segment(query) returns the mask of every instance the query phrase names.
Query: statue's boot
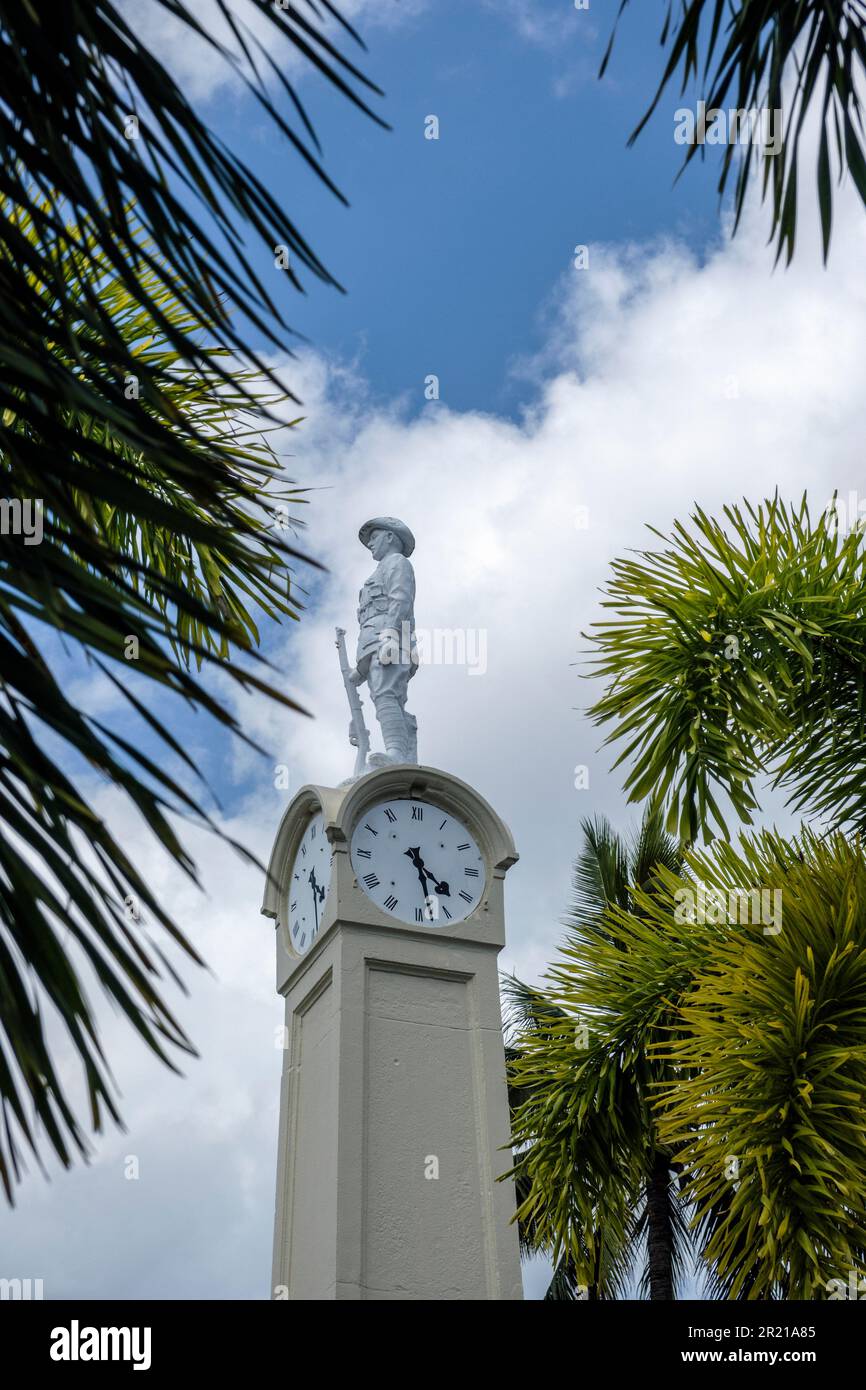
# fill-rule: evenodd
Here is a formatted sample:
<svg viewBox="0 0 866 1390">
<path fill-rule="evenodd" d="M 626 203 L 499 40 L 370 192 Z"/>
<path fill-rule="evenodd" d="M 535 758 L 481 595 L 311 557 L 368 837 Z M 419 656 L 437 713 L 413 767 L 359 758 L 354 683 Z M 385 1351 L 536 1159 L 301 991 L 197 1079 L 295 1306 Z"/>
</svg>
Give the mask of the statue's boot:
<svg viewBox="0 0 866 1390">
<path fill-rule="evenodd" d="M 417 744 L 418 730 L 417 721 L 415 717 L 407 713 L 403 713 L 406 723 L 408 738 L 406 760 L 409 764 L 418 764 L 418 748 Z"/>
<path fill-rule="evenodd" d="M 410 739 L 407 718 L 396 697 L 388 694 L 380 696 L 376 711 L 381 728 L 385 745 L 385 754 L 371 754 L 368 761 L 371 766 L 381 766 L 390 764 L 407 762 Z"/>
</svg>

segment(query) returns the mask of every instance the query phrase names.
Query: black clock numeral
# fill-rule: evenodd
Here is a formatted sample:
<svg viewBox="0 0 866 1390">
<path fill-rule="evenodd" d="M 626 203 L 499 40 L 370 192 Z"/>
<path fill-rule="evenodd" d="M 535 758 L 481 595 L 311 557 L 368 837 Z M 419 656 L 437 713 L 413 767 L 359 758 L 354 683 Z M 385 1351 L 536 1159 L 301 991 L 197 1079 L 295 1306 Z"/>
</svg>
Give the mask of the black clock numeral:
<svg viewBox="0 0 866 1390">
<path fill-rule="evenodd" d="M 451 920 L 452 915 L 445 904 L 441 904 L 442 911 L 447 919 Z"/>
<path fill-rule="evenodd" d="M 375 873 L 371 873 L 364 876 L 363 880 L 366 886 L 370 889 L 377 887 L 380 881 L 378 877 Z"/>
<path fill-rule="evenodd" d="M 306 941 L 306 932 L 301 936 L 300 943 L 301 948 L 305 947 Z"/>
<path fill-rule="evenodd" d="M 375 836 L 378 836 L 378 831 L 371 826 L 366 822 L 364 828 L 369 831 Z"/>
<path fill-rule="evenodd" d="M 416 908 L 415 911 L 415 918 L 416 922 L 421 922 L 425 920 L 424 909 Z"/>
<path fill-rule="evenodd" d="M 470 850 L 471 846 L 469 842 L 465 842 L 467 843 L 460 844 L 456 847 L 459 851 L 463 851 Z"/>
<path fill-rule="evenodd" d="M 465 876 L 475 877 L 475 878 L 479 877 L 479 870 L 476 868 L 466 867 L 464 871 Z"/>
<path fill-rule="evenodd" d="M 299 920 L 295 920 L 292 927 L 292 934 L 296 936 L 300 929 L 300 924 Z"/>
<path fill-rule="evenodd" d="M 305 857 L 307 852 L 307 848 L 306 844 L 302 844 L 301 849 L 302 857 Z"/>
<path fill-rule="evenodd" d="M 423 821 L 423 807 L 413 805 L 412 808 L 411 819 L 414 821 Z"/>
<path fill-rule="evenodd" d="M 311 843 L 316 837 L 317 829 L 317 825 L 313 824 L 310 831 L 310 837 Z"/>
<path fill-rule="evenodd" d="M 385 814 L 386 818 L 392 823 L 396 823 L 397 818 L 394 812 L 389 808 L 385 808 Z"/>
<path fill-rule="evenodd" d="M 440 831 L 444 828 L 447 823 L 447 816 L 442 822 L 440 825 L 439 829 Z"/>
<path fill-rule="evenodd" d="M 371 850 L 361 848 L 357 850 L 357 856 L 361 858 L 370 859 L 371 857 Z"/>
<path fill-rule="evenodd" d="M 290 910 L 293 912 L 297 905 L 297 900 L 294 900 L 296 901 L 290 903 Z"/>
<path fill-rule="evenodd" d="M 397 907 L 398 900 L 395 896 L 391 895 L 385 900 L 385 908 L 392 911 Z"/>
<path fill-rule="evenodd" d="M 469 905 L 472 901 L 472 896 L 464 890 L 460 890 L 459 897 L 462 899 Z"/>
</svg>

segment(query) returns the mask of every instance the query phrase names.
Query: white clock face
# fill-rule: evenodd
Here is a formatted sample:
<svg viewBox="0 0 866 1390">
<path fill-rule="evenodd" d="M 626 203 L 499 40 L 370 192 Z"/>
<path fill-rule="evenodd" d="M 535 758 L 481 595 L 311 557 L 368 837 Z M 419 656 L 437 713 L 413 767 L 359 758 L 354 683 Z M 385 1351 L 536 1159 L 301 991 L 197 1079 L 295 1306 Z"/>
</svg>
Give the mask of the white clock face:
<svg viewBox="0 0 866 1390">
<path fill-rule="evenodd" d="M 324 831 L 323 815 L 319 812 L 310 820 L 296 853 L 289 881 L 288 904 L 288 932 L 292 947 L 297 954 L 304 954 L 316 939 L 322 919 L 331 875 L 331 848 Z"/>
<path fill-rule="evenodd" d="M 405 922 L 441 928 L 469 917 L 478 905 L 485 889 L 485 867 L 483 857 L 470 831 L 450 813 L 426 801 L 391 799 L 376 804 L 362 816 L 352 835 L 351 859 L 355 876 L 367 895 L 385 912 Z"/>
</svg>

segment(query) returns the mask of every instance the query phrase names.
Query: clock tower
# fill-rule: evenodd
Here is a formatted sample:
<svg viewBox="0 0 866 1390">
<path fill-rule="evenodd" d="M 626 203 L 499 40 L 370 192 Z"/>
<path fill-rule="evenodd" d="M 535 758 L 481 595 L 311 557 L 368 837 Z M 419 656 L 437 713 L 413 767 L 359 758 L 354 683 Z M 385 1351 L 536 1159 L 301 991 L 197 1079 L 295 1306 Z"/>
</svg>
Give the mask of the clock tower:
<svg viewBox="0 0 866 1390">
<path fill-rule="evenodd" d="M 504 944 L 503 878 L 518 856 L 508 829 L 481 795 L 447 771 L 385 760 L 338 789 L 307 785 L 297 793 L 283 817 L 272 851 L 263 910 L 276 924 L 277 989 L 285 998 L 284 1060 L 281 1090 L 272 1297 L 296 1300 L 509 1300 L 522 1298 L 513 1183 L 498 1180 L 512 1164 L 496 957 Z"/>
</svg>

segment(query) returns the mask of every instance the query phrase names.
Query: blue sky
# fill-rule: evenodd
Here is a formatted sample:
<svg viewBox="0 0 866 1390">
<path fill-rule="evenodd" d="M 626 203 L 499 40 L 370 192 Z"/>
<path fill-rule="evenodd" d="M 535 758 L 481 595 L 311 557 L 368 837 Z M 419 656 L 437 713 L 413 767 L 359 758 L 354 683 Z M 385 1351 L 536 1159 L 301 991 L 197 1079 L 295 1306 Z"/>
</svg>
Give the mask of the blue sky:
<svg viewBox="0 0 866 1390">
<path fill-rule="evenodd" d="M 658 82 L 661 4 L 635 5 L 621 23 L 611 68 L 604 82 L 597 75 L 619 0 L 593 0 L 590 11 L 577 11 L 564 0 L 500 4 L 438 0 L 389 28 L 369 26 L 369 57 L 360 66 L 385 89 L 385 100 L 372 102 L 394 129 L 384 133 L 316 80 L 303 84 L 328 170 L 352 205 L 347 211 L 302 171 L 298 160 L 280 150 L 247 99 L 213 111 L 219 129 L 248 158 L 251 167 L 299 217 L 321 257 L 349 292 L 345 297 L 310 280 L 308 302 L 290 303 L 290 322 L 320 349 L 359 361 L 375 395 L 420 399 L 419 385 L 431 371 L 441 378 L 442 396 L 453 408 L 491 410 L 514 416 L 532 395 L 532 385 L 515 373 L 522 359 L 541 348 L 551 294 L 577 243 L 640 242 L 673 232 L 702 252 L 717 233 L 718 201 L 712 174 L 697 165 L 673 188 L 683 153 L 670 139 L 674 92 L 631 151 L 626 142 Z M 439 117 L 440 139 L 424 139 L 424 121 L 430 113 Z M 268 260 L 262 252 L 256 263 L 266 275 Z"/>
<path fill-rule="evenodd" d="M 646 541 L 646 522 L 667 529 L 697 501 L 711 511 L 744 495 L 866 489 L 864 473 L 866 314 L 863 211 L 843 189 L 830 265 L 824 270 L 807 178 L 796 264 L 773 273 L 765 213 L 753 199 L 733 244 L 719 215 L 713 155 L 673 185 L 683 152 L 673 141 L 674 89 L 634 149 L 625 141 L 656 86 L 663 3 L 643 0 L 625 15 L 608 78 L 595 77 L 619 0 L 578 11 L 566 0 L 350 0 L 370 48 L 363 65 L 382 87 L 390 134 L 367 121 L 313 77 L 299 81 L 332 174 L 352 203 L 344 210 L 263 123 L 258 109 L 200 47 L 178 41 L 154 4 L 130 0 L 129 14 L 152 38 L 218 132 L 285 201 L 348 294 L 309 282 L 307 297 L 285 295 L 288 320 L 310 341 L 294 360 L 272 352 L 274 368 L 305 400 L 306 423 L 279 438 L 290 475 L 311 489 L 304 544 L 329 566 L 324 576 L 298 575 L 310 593 L 302 624 L 262 633 L 279 681 L 316 715 L 307 721 L 214 683 L 269 755 L 259 759 L 181 709 L 171 711 L 175 729 L 220 794 L 224 827 L 266 859 L 287 794 L 274 786 L 274 764 L 290 767 L 290 792 L 308 780 L 334 785 L 352 769 L 332 629 L 353 626 L 357 589 L 371 568 L 356 531 L 370 514 L 402 515 L 417 534 L 418 625 L 484 633 L 485 671 L 430 665 L 412 683 L 423 759 L 476 785 L 511 826 L 521 857 L 507 879 L 508 942 L 502 968 L 537 979 L 559 943 L 582 817 L 606 812 L 625 830 L 634 819 L 598 732 L 586 722 L 585 640 L 612 557 Z M 259 916 L 261 879 L 207 835 L 189 835 L 205 894 L 182 881 L 144 834 L 131 808 L 84 776 L 88 792 L 209 962 L 210 974 L 181 969 L 191 994 L 169 998 L 201 1053 L 180 1080 L 154 1062 L 107 1009 L 98 1010 L 128 1129 L 98 1137 L 89 1167 L 24 1182 L 15 1214 L 0 1212 L 0 1241 L 11 1275 L 46 1278 L 46 1297 L 266 1297 L 269 1273 L 280 1055 L 272 1044 L 281 1014 L 273 983 L 273 927 Z M 155 751 L 109 690 L 55 647 L 55 668 L 83 702 Z M 574 245 L 590 246 L 589 271 L 572 268 Z M 440 376 L 441 400 L 424 401 L 424 378 Z M 141 1181 L 124 1180 L 128 1154 L 140 1158 Z M 440 140 L 424 140 L 424 118 L 439 116 Z M 544 1272 L 527 1274 L 527 1297 L 539 1297 Z M 277 274 L 264 250 L 255 251 L 261 274 Z M 577 788 L 576 766 L 589 769 L 589 786 Z"/>
</svg>

